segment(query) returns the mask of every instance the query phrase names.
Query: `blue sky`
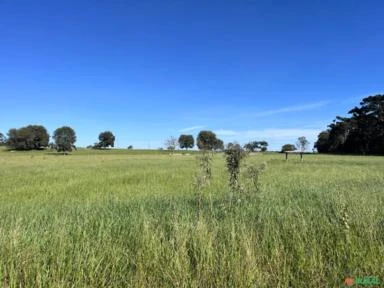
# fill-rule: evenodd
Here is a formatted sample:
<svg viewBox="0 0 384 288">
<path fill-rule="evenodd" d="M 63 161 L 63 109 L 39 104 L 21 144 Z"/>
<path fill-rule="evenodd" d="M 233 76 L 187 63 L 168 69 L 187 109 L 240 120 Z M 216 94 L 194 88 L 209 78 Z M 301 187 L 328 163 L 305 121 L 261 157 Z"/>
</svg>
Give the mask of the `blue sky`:
<svg viewBox="0 0 384 288">
<path fill-rule="evenodd" d="M 295 143 L 298 136 L 306 136 L 313 146 L 317 134 L 338 115 L 344 115 L 364 97 L 383 92 L 384 42 L 383 1 L 262 1 L 248 0 L 226 1 L 116 1 L 69 1 L 34 1 L 0 0 L 0 132 L 30 124 L 42 124 L 52 133 L 58 127 L 68 125 L 74 128 L 78 137 L 77 146 L 93 145 L 101 131 L 110 130 L 116 135 L 118 147 L 155 148 L 162 147 L 166 138 L 184 133 L 196 135 L 202 129 L 212 130 L 226 142 L 235 140 L 242 143 L 252 140 L 268 140 L 271 149 L 279 149 L 284 143 Z"/>
</svg>

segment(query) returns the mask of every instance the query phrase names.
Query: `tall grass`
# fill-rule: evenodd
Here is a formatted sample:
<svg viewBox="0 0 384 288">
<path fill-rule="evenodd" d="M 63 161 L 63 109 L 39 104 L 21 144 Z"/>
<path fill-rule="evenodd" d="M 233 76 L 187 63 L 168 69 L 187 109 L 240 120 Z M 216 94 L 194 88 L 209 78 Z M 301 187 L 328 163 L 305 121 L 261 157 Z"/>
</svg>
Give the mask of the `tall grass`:
<svg viewBox="0 0 384 288">
<path fill-rule="evenodd" d="M 194 155 L 138 154 L 110 151 L 87 152 L 79 151 L 67 156 L 54 156 L 43 152 L 23 153 L 0 152 L 0 279 L 3 287 L 341 287 L 346 276 L 384 276 L 384 205 L 384 159 L 379 157 L 353 157 L 308 155 L 302 164 L 293 158 L 285 162 L 282 155 L 267 154 L 250 156 L 247 161 L 256 165 L 266 161 L 269 165 L 260 177 L 260 185 L 257 198 L 250 197 L 236 205 L 234 209 L 228 209 L 228 180 L 223 155 L 215 155 L 212 165 L 212 177 L 201 207 L 202 211 L 199 218 L 194 180 L 199 166 Z"/>
</svg>

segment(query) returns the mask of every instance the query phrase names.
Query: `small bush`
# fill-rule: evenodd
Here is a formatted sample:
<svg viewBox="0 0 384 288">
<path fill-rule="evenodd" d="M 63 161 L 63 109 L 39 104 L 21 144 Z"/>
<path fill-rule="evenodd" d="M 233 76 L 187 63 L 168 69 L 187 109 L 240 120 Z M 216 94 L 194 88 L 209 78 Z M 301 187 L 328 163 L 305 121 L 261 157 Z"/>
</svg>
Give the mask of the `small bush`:
<svg viewBox="0 0 384 288">
<path fill-rule="evenodd" d="M 240 191 L 239 174 L 240 176 L 240 166 L 241 160 L 245 158 L 247 156 L 247 152 L 243 149 L 242 149 L 240 145 L 236 144 L 234 145 L 233 145 L 229 148 L 225 150 L 226 160 L 226 164 L 229 175 L 229 186 L 232 192 L 236 192 Z"/>
</svg>

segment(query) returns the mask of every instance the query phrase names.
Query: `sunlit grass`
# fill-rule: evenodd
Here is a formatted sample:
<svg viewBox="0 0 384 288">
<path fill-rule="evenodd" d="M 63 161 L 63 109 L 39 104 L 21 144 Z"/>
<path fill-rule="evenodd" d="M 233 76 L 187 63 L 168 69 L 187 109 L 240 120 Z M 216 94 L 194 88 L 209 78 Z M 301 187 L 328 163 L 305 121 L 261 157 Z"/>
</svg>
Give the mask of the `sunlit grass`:
<svg viewBox="0 0 384 288">
<path fill-rule="evenodd" d="M 261 189 L 257 198 L 236 204 L 234 210 L 228 206 L 227 174 L 222 153 L 215 155 L 212 172 L 213 178 L 209 187 L 204 190 L 204 203 L 201 218 L 197 217 L 196 191 L 193 184 L 197 169 L 195 155 L 170 155 L 166 152 L 132 151 L 123 150 L 103 151 L 81 150 L 66 156 L 59 156 L 42 151 L 34 152 L 0 152 L 0 276 L 3 287 L 340 287 L 346 276 L 384 276 L 383 256 L 384 252 L 384 158 L 377 157 L 305 155 L 303 164 L 293 156 L 286 162 L 281 154 L 254 154 L 246 160 L 247 164 L 267 162 L 267 168 L 260 178 Z"/>
</svg>

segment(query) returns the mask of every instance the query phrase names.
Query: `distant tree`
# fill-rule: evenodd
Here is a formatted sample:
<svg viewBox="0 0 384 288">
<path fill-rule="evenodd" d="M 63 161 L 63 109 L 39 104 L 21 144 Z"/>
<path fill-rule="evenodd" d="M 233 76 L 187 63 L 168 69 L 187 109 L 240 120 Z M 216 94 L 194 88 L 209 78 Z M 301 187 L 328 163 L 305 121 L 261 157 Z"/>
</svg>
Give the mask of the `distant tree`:
<svg viewBox="0 0 384 288">
<path fill-rule="evenodd" d="M 128 150 L 132 150 L 133 148 L 132 144 L 131 146 L 130 144 L 127 148 Z"/>
<path fill-rule="evenodd" d="M 92 145 L 92 149 L 102 149 L 102 147 L 100 143 L 101 142 L 96 142 Z"/>
<path fill-rule="evenodd" d="M 194 139 L 192 135 L 183 135 L 185 134 L 181 135 L 180 136 L 178 140 L 179 145 L 181 149 L 185 149 L 188 150 L 188 148 L 193 148 L 194 146 Z"/>
<path fill-rule="evenodd" d="M 314 145 L 314 149 L 315 147 L 319 153 L 324 153 L 329 152 L 329 147 L 330 149 L 329 142 L 329 138 L 330 134 L 329 131 L 323 131 L 319 133 L 318 138 Z"/>
<path fill-rule="evenodd" d="M 236 142 L 229 142 L 226 146 L 226 150 L 234 149 L 237 150 L 242 151 L 243 149 L 240 144 L 239 144 Z"/>
<path fill-rule="evenodd" d="M 261 152 L 266 152 L 267 151 L 267 147 L 262 147 L 261 150 Z"/>
<path fill-rule="evenodd" d="M 204 131 L 200 131 L 197 137 L 197 140 L 196 140 L 198 148 L 201 150 L 214 150 L 218 143 L 217 142 L 216 134 L 211 131 L 203 130 Z"/>
<path fill-rule="evenodd" d="M 101 148 L 114 147 L 115 137 L 111 131 L 104 131 L 99 134 L 99 147 Z"/>
<path fill-rule="evenodd" d="M 296 145 L 297 149 L 301 151 L 299 152 L 304 152 L 307 148 L 309 144 L 309 141 L 305 138 L 307 137 L 302 136 L 298 138 Z"/>
<path fill-rule="evenodd" d="M 349 149 L 345 149 L 345 144 L 349 135 L 350 135 L 353 128 L 353 121 L 350 119 L 343 117 L 341 117 L 337 116 L 335 120 L 327 127 L 331 128 L 329 129 L 328 142 L 328 148 L 329 152 L 341 152 Z M 324 137 L 322 140 L 325 141 Z"/>
<path fill-rule="evenodd" d="M 253 142 L 248 142 L 250 143 L 246 143 L 244 146 L 244 148 L 246 151 L 253 152 L 254 152 L 255 148 L 253 144 Z"/>
<path fill-rule="evenodd" d="M 215 141 L 213 149 L 216 151 L 223 151 L 224 149 L 224 142 L 220 139 L 216 139 L 216 141 Z"/>
<path fill-rule="evenodd" d="M 167 139 L 166 138 L 165 145 L 167 149 L 172 151 L 175 150 L 178 144 L 178 142 L 176 138 L 172 136 Z"/>
<path fill-rule="evenodd" d="M 337 116 L 335 120 L 329 125 L 329 129 L 319 134 L 317 142 L 315 144 L 319 152 L 355 153 L 356 154 L 384 154 L 384 95 L 377 95 L 364 98 L 360 103 L 360 107 L 356 107 L 348 112 L 352 117 L 341 117 Z"/>
<path fill-rule="evenodd" d="M 268 148 L 267 148 L 269 144 L 267 143 L 269 142 L 263 141 L 259 141 L 259 145 L 261 152 L 263 152 L 267 151 Z"/>
<path fill-rule="evenodd" d="M 28 126 L 17 129 L 14 128 L 9 130 L 8 135 L 8 139 L 6 143 L 9 148 L 19 150 L 24 150 L 41 149 L 48 146 L 49 138 L 48 132 L 44 126 L 38 125 L 28 125 Z"/>
<path fill-rule="evenodd" d="M 55 142 L 55 147 L 57 151 L 58 152 L 62 152 L 65 154 L 68 152 L 72 151 L 72 148 L 76 149 L 77 148 L 73 145 L 76 141 L 76 136 L 75 132 L 72 128 L 67 126 L 63 126 L 63 127 L 58 128 L 54 131 L 53 138 Z"/>
<path fill-rule="evenodd" d="M 377 95 L 364 98 L 360 103 L 360 107 L 356 107 L 348 112 L 348 113 L 353 115 L 349 119 L 349 133 L 343 147 L 343 152 L 365 154 L 384 154 L 384 95 Z"/>
<path fill-rule="evenodd" d="M 252 141 L 244 145 L 244 149 L 250 152 L 260 151 L 265 152 L 267 149 L 268 143 L 265 141 Z"/>
<path fill-rule="evenodd" d="M 0 132 L 0 146 L 3 145 L 5 145 L 7 140 L 6 139 L 5 135 Z"/>
<path fill-rule="evenodd" d="M 296 146 L 293 144 L 284 144 L 281 149 L 281 152 L 290 151 L 294 151 L 296 150 Z"/>
<path fill-rule="evenodd" d="M 246 144 L 241 147 L 241 145 L 235 141 L 236 142 L 229 142 L 226 146 L 226 150 L 231 149 L 241 150 L 245 150 L 245 152 L 250 152 L 255 151 L 255 147 L 252 142 L 250 142 Z M 258 147 L 260 148 L 259 145 Z"/>
</svg>

